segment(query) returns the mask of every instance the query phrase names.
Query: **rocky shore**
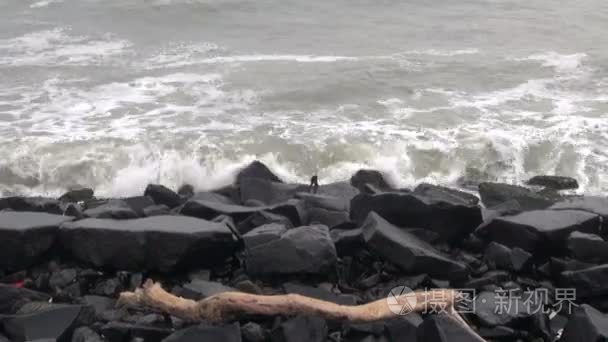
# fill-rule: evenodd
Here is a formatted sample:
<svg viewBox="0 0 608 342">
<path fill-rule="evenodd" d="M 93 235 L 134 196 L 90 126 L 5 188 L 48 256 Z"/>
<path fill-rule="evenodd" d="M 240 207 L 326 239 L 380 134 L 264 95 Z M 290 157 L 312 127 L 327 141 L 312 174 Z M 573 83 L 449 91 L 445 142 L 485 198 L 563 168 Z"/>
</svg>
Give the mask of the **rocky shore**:
<svg viewBox="0 0 608 342">
<path fill-rule="evenodd" d="M 264 165 L 255 161 L 239 172 L 233 185 L 210 192 L 197 192 L 186 184 L 176 192 L 161 185 L 150 184 L 141 196 L 117 199 L 95 198 L 93 189 L 74 189 L 57 199 L 34 197 L 7 197 L 0 200 L 0 341 L 130 342 L 241 341 L 381 341 L 456 342 L 479 341 L 439 313 L 396 315 L 394 319 L 368 324 L 334 322 L 311 316 L 279 317 L 245 317 L 229 324 L 189 323 L 163 313 L 114 306 L 119 292 L 136 289 L 148 278 L 158 281 L 175 295 L 199 300 L 228 290 L 259 294 L 295 293 L 345 305 L 361 304 L 387 297 L 392 289 L 406 287 L 410 289 L 457 288 L 472 294 L 461 312 L 469 324 L 487 341 L 608 341 L 608 244 L 608 198 L 565 195 L 560 191 L 577 187 L 576 179 L 538 175 L 522 186 L 494 183 L 478 183 L 478 195 L 441 186 L 421 184 L 414 189 L 393 189 L 378 171 L 361 170 L 344 182 L 321 184 L 316 194 L 309 193 L 307 184 L 285 184 Z"/>
</svg>

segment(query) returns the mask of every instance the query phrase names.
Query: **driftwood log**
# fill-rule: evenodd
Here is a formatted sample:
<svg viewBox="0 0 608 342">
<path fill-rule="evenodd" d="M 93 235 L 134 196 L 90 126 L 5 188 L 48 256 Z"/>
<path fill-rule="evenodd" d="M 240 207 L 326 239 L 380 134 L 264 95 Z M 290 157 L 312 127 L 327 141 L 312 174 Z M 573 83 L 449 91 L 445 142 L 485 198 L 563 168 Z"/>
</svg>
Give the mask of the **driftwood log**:
<svg viewBox="0 0 608 342">
<path fill-rule="evenodd" d="M 397 317 L 396 313 L 390 310 L 386 300 L 382 299 L 366 304 L 353 306 L 341 305 L 296 294 L 276 295 L 256 295 L 238 292 L 226 292 L 211 296 L 199 301 L 192 300 L 179 297 L 165 291 L 159 283 L 148 280 L 144 285 L 133 292 L 122 292 L 116 304 L 134 308 L 147 308 L 169 314 L 190 322 L 225 322 L 238 319 L 244 316 L 260 315 L 265 316 L 274 316 L 279 315 L 290 316 L 303 314 L 322 317 L 329 320 L 353 322 L 373 322 Z M 438 307 L 466 329 L 478 338 L 480 342 L 485 342 L 466 322 L 453 308 L 458 295 L 457 291 L 450 289 L 436 289 L 434 290 L 407 293 L 395 297 L 398 303 L 407 309 L 406 313 L 416 312 L 422 313 L 431 305 Z"/>
</svg>

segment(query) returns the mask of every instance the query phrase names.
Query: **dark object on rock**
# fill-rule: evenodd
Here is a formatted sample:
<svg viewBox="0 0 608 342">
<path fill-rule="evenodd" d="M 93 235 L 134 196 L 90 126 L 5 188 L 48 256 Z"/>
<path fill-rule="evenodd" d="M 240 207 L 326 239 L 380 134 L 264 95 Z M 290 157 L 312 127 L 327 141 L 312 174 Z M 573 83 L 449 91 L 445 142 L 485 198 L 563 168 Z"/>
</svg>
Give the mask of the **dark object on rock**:
<svg viewBox="0 0 608 342">
<path fill-rule="evenodd" d="M 182 197 L 170 189 L 162 185 L 156 184 L 150 184 L 145 188 L 144 196 L 147 196 L 153 199 L 154 202 L 158 205 L 164 204 L 170 208 L 176 207 L 182 204 Z"/>
<path fill-rule="evenodd" d="M 577 308 L 576 308 L 568 320 L 561 337 L 560 342 L 603 342 L 608 340 L 608 317 L 588 304 L 584 304 Z"/>
<path fill-rule="evenodd" d="M 328 330 L 327 324 L 325 320 L 318 317 L 302 316 L 298 316 L 288 320 L 271 332 L 271 338 L 272 342 L 325 342 Z"/>
<path fill-rule="evenodd" d="M 415 188 L 413 192 L 420 195 L 428 197 L 447 198 L 453 198 L 453 201 L 462 201 L 471 205 L 477 205 L 479 202 L 479 198 L 472 194 L 462 191 L 442 186 L 425 183 L 421 183 Z"/>
<path fill-rule="evenodd" d="M 608 264 L 597 266 L 575 271 L 566 271 L 562 272 L 560 284 L 562 288 L 572 288 L 576 289 L 576 295 L 577 299 L 604 295 L 608 294 L 608 273 Z"/>
<path fill-rule="evenodd" d="M 531 263 L 532 254 L 518 247 L 511 249 L 505 246 L 495 242 L 491 242 L 486 249 L 484 255 L 484 259 L 490 267 L 496 269 L 496 268 L 519 272 Z"/>
<path fill-rule="evenodd" d="M 468 270 L 466 266 L 442 254 L 429 244 L 406 232 L 392 225 L 373 211 L 365 221 L 362 226 L 363 238 L 366 244 L 376 253 L 404 269 L 406 271 L 416 273 L 427 273 L 433 277 L 444 279 L 464 279 L 468 274 Z"/>
<path fill-rule="evenodd" d="M 60 202 L 71 203 L 75 203 L 79 202 L 93 199 L 94 193 L 93 189 L 87 188 L 75 188 L 77 189 L 72 189 L 67 192 L 58 198 Z"/>
<path fill-rule="evenodd" d="M 372 186 L 380 191 L 390 191 L 392 188 L 384 178 L 383 174 L 377 170 L 361 169 L 356 172 L 350 179 L 350 184 L 362 192 L 366 192 L 365 186 L 368 184 Z"/>
<path fill-rule="evenodd" d="M 478 228 L 476 234 L 487 239 L 500 243 L 508 247 L 519 247 L 532 253 L 545 254 L 563 253 L 566 248 L 566 239 L 572 231 L 579 231 L 593 233 L 598 233 L 600 228 L 600 219 L 597 215 L 582 211 L 570 210 L 537 210 L 520 213 L 519 215 L 498 217 Z"/>
<path fill-rule="evenodd" d="M 266 180 L 274 182 L 282 182 L 277 176 L 272 173 L 268 167 L 259 161 L 256 160 L 251 163 L 241 170 L 238 174 L 236 178 L 236 184 L 240 184 L 244 178 L 257 178 Z"/>
<path fill-rule="evenodd" d="M 318 178 L 318 176 L 317 175 L 313 175 L 311 178 L 309 187 L 308 191 L 311 193 L 316 194 L 319 187 Z"/>
<path fill-rule="evenodd" d="M 179 195 L 186 198 L 192 198 L 190 197 L 194 196 L 194 188 L 192 185 L 188 184 L 182 184 L 184 185 L 180 186 L 177 192 L 178 194 Z"/>
<path fill-rule="evenodd" d="M 156 205 L 144 208 L 143 211 L 144 216 L 149 217 L 154 216 L 169 215 L 170 213 L 170 208 L 163 204 L 159 204 L 161 205 Z"/>
<path fill-rule="evenodd" d="M 351 202 L 350 217 L 355 223 L 362 223 L 367 217 L 370 212 L 374 211 L 391 223 L 400 227 L 416 227 L 429 229 L 438 233 L 446 241 L 460 241 L 464 239 L 482 222 L 480 206 L 470 204 L 467 200 L 441 192 L 434 193 L 430 196 L 426 196 L 409 193 L 397 193 L 393 192 L 374 195 L 362 194 L 355 196 Z"/>
<path fill-rule="evenodd" d="M 303 226 L 286 231 L 278 238 L 265 243 L 249 247 L 246 257 L 247 273 L 257 275 L 286 274 L 322 274 L 335 264 L 337 257 L 335 247 L 326 226 Z"/>
<path fill-rule="evenodd" d="M 541 175 L 539 176 L 535 176 L 528 180 L 526 184 L 536 186 L 541 186 L 555 190 L 578 189 L 579 185 L 576 179 L 570 177 L 558 176 Z"/>
<path fill-rule="evenodd" d="M 125 201 L 121 200 L 113 199 L 105 203 L 94 208 L 85 210 L 84 215 L 90 218 L 123 219 L 131 219 L 136 218 L 139 216 Z"/>
<path fill-rule="evenodd" d="M 241 327 L 241 332 L 244 342 L 261 342 L 266 341 L 267 337 L 267 333 L 259 324 L 252 322 L 248 322 Z"/>
<path fill-rule="evenodd" d="M 61 206 L 58 200 L 52 198 L 40 197 L 7 197 L 5 198 L 0 198 L 0 209 L 11 209 L 17 211 L 40 212 L 44 212 L 52 214 L 62 214 Z"/>
<path fill-rule="evenodd" d="M 573 257 L 584 261 L 601 263 L 608 262 L 608 242 L 604 241 L 599 235 L 583 233 L 576 231 L 570 234 L 567 241 L 568 248 Z"/>
<path fill-rule="evenodd" d="M 523 210 L 533 210 L 546 209 L 555 202 L 551 199 L 547 198 L 535 193 L 528 189 L 520 186 L 500 183 L 494 183 L 484 182 L 479 185 L 479 193 L 483 202 L 486 207 L 492 207 L 511 200 L 516 200 L 521 206 Z"/>
<path fill-rule="evenodd" d="M 215 326 L 206 324 L 202 324 L 175 332 L 166 338 L 161 341 L 163 342 L 204 342 L 208 341 L 235 342 L 241 342 L 241 331 L 237 322 L 234 324 L 219 326 Z"/>
<path fill-rule="evenodd" d="M 57 340 L 61 341 L 69 338 L 76 327 L 84 323 L 90 323 L 83 321 L 85 313 L 82 311 L 86 310 L 83 306 L 77 305 L 51 304 L 45 303 L 46 305 L 40 307 L 40 310 L 24 314 L 15 315 L 3 318 L 3 322 L 4 330 L 11 339 L 18 341 L 31 341 L 47 339 Z"/>
<path fill-rule="evenodd" d="M 63 216 L 37 212 L 0 212 L 0 270 L 9 271 L 21 269 L 30 266 L 39 261 L 42 255 L 50 249 L 54 242 L 58 228 L 63 223 L 74 219 L 69 216 Z"/>
<path fill-rule="evenodd" d="M 109 322 L 101 328 L 101 332 L 110 342 L 119 341 L 132 341 L 139 338 L 146 342 L 161 342 L 166 337 L 170 335 L 172 331 L 166 328 L 160 328 L 120 322 Z"/>
<path fill-rule="evenodd" d="M 102 338 L 94 331 L 87 327 L 81 327 L 76 329 L 73 333 L 72 337 L 71 342 L 103 342 Z"/>
<path fill-rule="evenodd" d="M 183 285 L 181 290 L 179 294 L 182 297 L 195 300 L 199 300 L 217 294 L 224 292 L 235 292 L 235 289 L 224 285 L 218 282 L 209 281 L 201 280 L 195 280 Z"/>
<path fill-rule="evenodd" d="M 0 314 L 10 315 L 15 313 L 26 303 L 34 301 L 48 301 L 51 297 L 44 293 L 38 292 L 23 288 L 19 288 L 11 285 L 6 285 L 0 284 Z"/>
<path fill-rule="evenodd" d="M 87 219 L 63 224 L 60 230 L 60 242 L 64 249 L 80 260 L 102 268 L 129 270 L 151 270 L 166 272 L 190 266 L 206 266 L 206 264 L 217 264 L 233 254 L 236 244 L 231 231 L 225 223 L 217 223 L 184 216 L 156 216 L 152 217 L 130 220 Z"/>
<path fill-rule="evenodd" d="M 417 332 L 417 342 L 480 342 L 479 338 L 465 328 L 453 318 L 445 314 L 429 315 L 418 327 Z"/>
</svg>

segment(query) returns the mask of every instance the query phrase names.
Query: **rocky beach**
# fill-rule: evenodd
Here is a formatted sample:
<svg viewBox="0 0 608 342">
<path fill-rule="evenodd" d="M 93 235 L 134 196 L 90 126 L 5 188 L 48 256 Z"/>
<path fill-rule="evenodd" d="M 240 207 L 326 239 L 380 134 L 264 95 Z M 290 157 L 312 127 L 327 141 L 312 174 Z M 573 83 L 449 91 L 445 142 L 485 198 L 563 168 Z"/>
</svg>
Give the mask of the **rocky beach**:
<svg viewBox="0 0 608 342">
<path fill-rule="evenodd" d="M 226 291 L 263 295 L 297 294 L 343 305 L 358 305 L 389 297 L 395 288 L 416 290 L 455 289 L 471 294 L 459 309 L 467 324 L 487 341 L 605 341 L 608 335 L 608 244 L 606 240 L 607 197 L 573 195 L 566 192 L 579 186 L 576 180 L 567 177 L 537 176 L 523 184 L 479 183 L 475 193 L 424 183 L 412 189 L 395 188 L 380 171 L 360 170 L 343 182 L 325 183 L 322 178 L 317 193 L 309 192 L 308 184 L 286 183 L 262 163 L 255 161 L 239 171 L 232 185 L 212 191 L 200 192 L 188 184 L 176 189 L 150 183 L 142 195 L 124 198 L 97 198 L 93 189 L 75 188 L 58 198 L 12 196 L 0 199 L 0 341 L 120 342 L 231 341 L 257 342 L 266 341 L 367 341 L 466 342 L 480 340 L 436 308 L 366 324 L 328 320 L 312 315 L 241 317 L 225 323 L 191 322 L 146 307 L 134 308 L 115 305 L 120 292 L 134 290 L 151 278 L 174 295 L 198 301 Z"/>
</svg>

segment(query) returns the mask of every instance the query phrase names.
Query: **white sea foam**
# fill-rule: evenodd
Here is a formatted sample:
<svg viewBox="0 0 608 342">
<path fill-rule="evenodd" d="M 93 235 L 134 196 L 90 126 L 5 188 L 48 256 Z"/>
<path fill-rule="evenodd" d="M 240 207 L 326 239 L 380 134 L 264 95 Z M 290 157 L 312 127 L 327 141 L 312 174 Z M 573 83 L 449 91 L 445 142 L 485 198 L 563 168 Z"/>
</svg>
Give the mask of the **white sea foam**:
<svg viewBox="0 0 608 342">
<path fill-rule="evenodd" d="M 41 8 L 49 6 L 50 4 L 59 3 L 63 2 L 63 0 L 40 0 L 42 1 L 37 1 L 32 3 L 29 7 L 32 8 Z"/>
</svg>

